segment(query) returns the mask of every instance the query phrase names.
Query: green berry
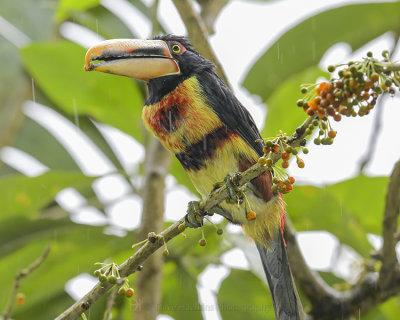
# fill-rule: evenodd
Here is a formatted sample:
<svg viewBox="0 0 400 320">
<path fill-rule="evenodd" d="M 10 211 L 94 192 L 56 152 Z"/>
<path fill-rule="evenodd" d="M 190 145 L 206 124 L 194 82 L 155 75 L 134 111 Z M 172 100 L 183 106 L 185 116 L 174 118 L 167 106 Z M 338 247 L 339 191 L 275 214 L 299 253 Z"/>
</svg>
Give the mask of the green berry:
<svg viewBox="0 0 400 320">
<path fill-rule="evenodd" d="M 118 281 L 117 280 L 116 276 L 112 275 L 108 277 L 108 281 L 110 284 L 114 284 Z"/>
<path fill-rule="evenodd" d="M 169 254 L 169 253 L 168 249 L 164 249 L 164 251 L 162 253 L 163 256 L 168 256 Z"/>
<path fill-rule="evenodd" d="M 205 245 L 206 247 L 207 241 L 206 243 L 206 239 L 203 238 L 199 240 L 199 245 L 204 247 Z"/>
<path fill-rule="evenodd" d="M 316 139 L 315 137 L 314 142 L 316 145 L 320 145 L 321 143 L 321 139 L 317 138 Z"/>
<path fill-rule="evenodd" d="M 308 154 L 309 153 L 309 149 L 307 148 L 303 148 L 302 150 L 304 154 Z"/>
<path fill-rule="evenodd" d="M 101 271 L 99 270 L 95 270 L 94 272 L 94 276 L 99 277 L 101 275 Z"/>
<path fill-rule="evenodd" d="M 223 233 L 223 229 L 219 228 L 218 228 L 216 232 L 217 232 L 218 235 L 222 235 Z"/>
<path fill-rule="evenodd" d="M 119 288 L 118 293 L 119 295 L 124 296 L 125 296 L 126 292 L 126 289 L 124 287 L 120 287 L 122 288 Z"/>
<path fill-rule="evenodd" d="M 328 67 L 328 71 L 332 73 L 333 72 L 334 72 L 336 68 L 334 67 L 336 66 L 330 65 Z"/>
</svg>

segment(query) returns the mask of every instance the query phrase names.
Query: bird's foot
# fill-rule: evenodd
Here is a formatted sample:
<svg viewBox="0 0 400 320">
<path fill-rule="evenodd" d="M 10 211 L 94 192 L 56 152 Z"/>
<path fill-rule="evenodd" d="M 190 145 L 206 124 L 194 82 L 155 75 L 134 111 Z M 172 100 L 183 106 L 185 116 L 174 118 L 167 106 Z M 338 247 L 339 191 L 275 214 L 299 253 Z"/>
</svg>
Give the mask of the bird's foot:
<svg viewBox="0 0 400 320">
<path fill-rule="evenodd" d="M 209 213 L 201 210 L 199 206 L 200 202 L 198 201 L 190 201 L 188 205 L 187 212 L 186 217 L 185 215 L 185 220 L 187 227 L 194 228 L 202 227 L 203 223 L 204 216 L 209 215 L 211 215 Z"/>
<path fill-rule="evenodd" d="M 244 199 L 244 194 L 242 190 L 239 186 L 239 184 L 240 174 L 236 173 L 237 174 L 229 174 L 225 177 L 224 181 L 226 186 L 227 194 L 228 192 L 228 197 L 226 200 L 227 202 L 240 204 L 243 203 Z"/>
</svg>

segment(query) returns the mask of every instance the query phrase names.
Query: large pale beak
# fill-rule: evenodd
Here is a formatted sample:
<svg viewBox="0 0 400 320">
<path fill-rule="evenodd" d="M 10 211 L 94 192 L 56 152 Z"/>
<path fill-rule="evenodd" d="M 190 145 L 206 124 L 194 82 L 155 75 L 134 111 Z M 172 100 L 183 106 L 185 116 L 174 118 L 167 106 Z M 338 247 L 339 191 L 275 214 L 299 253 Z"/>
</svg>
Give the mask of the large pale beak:
<svg viewBox="0 0 400 320">
<path fill-rule="evenodd" d="M 87 52 L 85 58 L 85 71 L 92 71 L 92 70 L 119 75 L 125 76 L 146 81 L 151 79 L 169 75 L 179 74 L 180 70 L 177 62 L 173 57 L 166 43 L 161 40 L 147 40 L 125 39 L 116 39 L 114 40 L 106 40 L 90 48 Z"/>
</svg>

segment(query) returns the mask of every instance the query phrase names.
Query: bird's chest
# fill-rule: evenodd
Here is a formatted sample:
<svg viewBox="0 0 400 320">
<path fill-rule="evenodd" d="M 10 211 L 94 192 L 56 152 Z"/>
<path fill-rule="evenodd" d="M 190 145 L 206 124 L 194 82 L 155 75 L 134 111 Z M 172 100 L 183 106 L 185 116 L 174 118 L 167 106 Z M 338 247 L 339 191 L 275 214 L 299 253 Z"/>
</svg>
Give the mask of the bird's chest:
<svg viewBox="0 0 400 320">
<path fill-rule="evenodd" d="M 196 78 L 191 78 L 186 80 L 171 92 L 163 97 L 160 101 L 154 104 L 148 105 L 143 108 L 142 117 L 147 128 L 152 131 L 167 149 L 176 154 L 186 151 L 188 147 L 204 140 L 204 137 L 211 133 L 216 128 L 221 125 L 221 121 L 212 109 L 206 103 L 199 84 Z"/>
</svg>

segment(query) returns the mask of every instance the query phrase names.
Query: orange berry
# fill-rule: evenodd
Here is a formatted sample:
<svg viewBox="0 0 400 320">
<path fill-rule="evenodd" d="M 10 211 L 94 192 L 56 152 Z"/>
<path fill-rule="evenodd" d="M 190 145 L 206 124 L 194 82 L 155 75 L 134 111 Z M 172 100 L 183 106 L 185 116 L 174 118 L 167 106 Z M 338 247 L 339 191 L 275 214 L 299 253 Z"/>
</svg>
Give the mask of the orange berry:
<svg viewBox="0 0 400 320">
<path fill-rule="evenodd" d="M 306 112 L 309 116 L 313 116 L 315 114 L 314 110 L 313 110 L 309 108 L 309 110 L 308 108 Z"/>
<path fill-rule="evenodd" d="M 332 139 L 336 137 L 336 131 L 332 130 L 328 132 L 328 133 L 329 138 L 333 138 Z"/>
<path fill-rule="evenodd" d="M 281 156 L 282 159 L 287 161 L 288 159 L 289 161 L 290 155 L 290 154 L 286 152 L 283 152 Z"/>
<path fill-rule="evenodd" d="M 128 297 L 128 298 L 133 296 L 135 292 L 132 288 L 128 288 L 125 292 L 126 297 Z"/>
<path fill-rule="evenodd" d="M 16 297 L 16 304 L 19 306 L 23 306 L 25 302 L 25 294 L 21 293 L 18 293 Z"/>
<path fill-rule="evenodd" d="M 279 180 L 276 185 L 277 185 L 278 188 L 284 188 L 285 187 L 285 183 L 281 180 Z"/>
<path fill-rule="evenodd" d="M 316 111 L 318 109 L 318 105 L 316 101 L 315 100 L 311 100 L 313 101 L 308 102 L 308 105 L 311 110 Z"/>
<path fill-rule="evenodd" d="M 282 162 L 282 168 L 286 168 L 285 169 L 289 167 L 289 162 L 285 160 Z"/>
<path fill-rule="evenodd" d="M 293 186 L 291 185 L 287 185 L 285 189 L 285 193 L 289 193 L 292 189 L 293 191 Z"/>
<path fill-rule="evenodd" d="M 248 213 L 247 211 L 246 218 L 248 221 L 256 219 L 256 213 L 253 211 L 249 211 Z"/>
<path fill-rule="evenodd" d="M 294 184 L 295 182 L 295 178 L 291 176 L 287 179 L 289 180 L 291 184 Z"/>
<path fill-rule="evenodd" d="M 305 164 L 303 160 L 299 159 L 298 158 L 297 163 L 298 167 L 300 168 L 304 168 L 305 166 Z"/>
</svg>

